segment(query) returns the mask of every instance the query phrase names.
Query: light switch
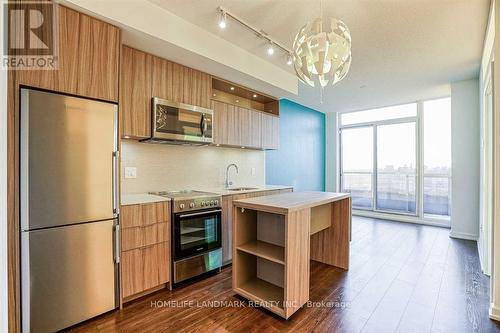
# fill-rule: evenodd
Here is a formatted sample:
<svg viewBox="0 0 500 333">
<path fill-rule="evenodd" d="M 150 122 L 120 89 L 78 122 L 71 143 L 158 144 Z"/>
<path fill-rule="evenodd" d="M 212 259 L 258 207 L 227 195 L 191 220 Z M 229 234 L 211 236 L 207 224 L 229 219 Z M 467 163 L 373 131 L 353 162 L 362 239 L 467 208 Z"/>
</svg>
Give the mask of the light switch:
<svg viewBox="0 0 500 333">
<path fill-rule="evenodd" d="M 253 166 L 251 169 L 251 175 L 254 176 L 256 172 L 255 168 Z"/>
<path fill-rule="evenodd" d="M 137 168 L 135 167 L 125 167 L 125 179 L 135 179 L 137 176 Z"/>
</svg>

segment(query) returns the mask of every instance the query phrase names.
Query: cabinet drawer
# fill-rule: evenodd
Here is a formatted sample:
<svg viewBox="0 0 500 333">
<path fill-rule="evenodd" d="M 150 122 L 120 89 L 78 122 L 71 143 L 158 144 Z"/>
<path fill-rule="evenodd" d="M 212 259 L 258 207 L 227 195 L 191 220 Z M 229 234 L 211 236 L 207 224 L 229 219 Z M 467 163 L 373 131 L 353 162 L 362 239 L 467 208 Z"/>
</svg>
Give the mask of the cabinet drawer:
<svg viewBox="0 0 500 333">
<path fill-rule="evenodd" d="M 169 203 L 167 202 L 163 202 L 159 203 L 145 204 L 127 205 L 121 207 L 121 215 L 120 219 L 122 228 L 137 227 L 145 226 L 157 223 L 168 222 L 170 218 Z"/>
<path fill-rule="evenodd" d="M 169 240 L 169 223 L 163 222 L 165 223 L 159 223 L 148 225 L 144 227 L 134 227 L 124 228 L 122 231 L 122 251 L 125 251 L 164 242 Z"/>
<path fill-rule="evenodd" d="M 162 243 L 122 252 L 122 279 L 123 297 L 125 298 L 142 292 L 168 282 L 170 279 L 170 242 L 164 242 Z"/>
</svg>

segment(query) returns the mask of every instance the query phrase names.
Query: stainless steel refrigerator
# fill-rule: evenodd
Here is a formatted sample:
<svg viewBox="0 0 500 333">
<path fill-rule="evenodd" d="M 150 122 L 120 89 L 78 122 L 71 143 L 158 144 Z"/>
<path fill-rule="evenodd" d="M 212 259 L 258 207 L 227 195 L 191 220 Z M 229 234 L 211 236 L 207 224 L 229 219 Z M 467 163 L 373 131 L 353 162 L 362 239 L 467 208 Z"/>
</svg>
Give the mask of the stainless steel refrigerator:
<svg viewBox="0 0 500 333">
<path fill-rule="evenodd" d="M 118 195 L 117 105 L 98 101 L 29 89 L 21 89 L 20 139 L 21 269 L 22 328 L 24 332 L 51 332 L 62 329 L 116 308 L 118 304 L 118 270 L 119 254 Z"/>
</svg>

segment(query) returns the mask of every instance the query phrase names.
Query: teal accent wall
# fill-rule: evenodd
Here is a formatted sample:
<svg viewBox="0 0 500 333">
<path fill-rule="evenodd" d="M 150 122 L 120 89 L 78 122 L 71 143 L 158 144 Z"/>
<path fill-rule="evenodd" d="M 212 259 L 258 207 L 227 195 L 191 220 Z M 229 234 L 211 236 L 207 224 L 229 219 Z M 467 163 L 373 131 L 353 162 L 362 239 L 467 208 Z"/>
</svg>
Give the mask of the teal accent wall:
<svg viewBox="0 0 500 333">
<path fill-rule="evenodd" d="M 283 98 L 280 102 L 280 146 L 279 150 L 271 151 L 266 151 L 266 183 L 273 185 L 293 185 L 295 191 L 305 191 L 310 190 L 321 191 L 325 191 L 325 153 L 326 149 L 325 134 L 325 114 Z"/>
</svg>

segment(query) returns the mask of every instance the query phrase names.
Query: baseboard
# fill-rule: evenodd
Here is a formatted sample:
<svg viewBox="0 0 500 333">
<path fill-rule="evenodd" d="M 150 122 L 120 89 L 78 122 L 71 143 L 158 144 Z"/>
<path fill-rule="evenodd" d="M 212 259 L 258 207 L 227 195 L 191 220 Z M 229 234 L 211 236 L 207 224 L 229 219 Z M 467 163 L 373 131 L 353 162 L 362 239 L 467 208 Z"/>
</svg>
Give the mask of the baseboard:
<svg viewBox="0 0 500 333">
<path fill-rule="evenodd" d="M 493 303 L 490 303 L 489 314 L 490 319 L 497 321 L 500 321 L 500 308 L 496 307 Z"/>
<path fill-rule="evenodd" d="M 450 237 L 453 238 L 469 240 L 477 241 L 478 239 L 478 235 L 476 234 L 465 233 L 457 232 L 451 230 L 449 234 Z"/>
<path fill-rule="evenodd" d="M 379 219 L 395 221 L 400 222 L 417 224 L 424 225 L 435 226 L 439 227 L 450 228 L 449 221 L 431 220 L 420 219 L 420 218 L 414 216 L 410 216 L 399 214 L 382 213 L 378 212 L 359 210 L 353 210 L 352 213 L 353 216 L 358 216 Z"/>
</svg>

